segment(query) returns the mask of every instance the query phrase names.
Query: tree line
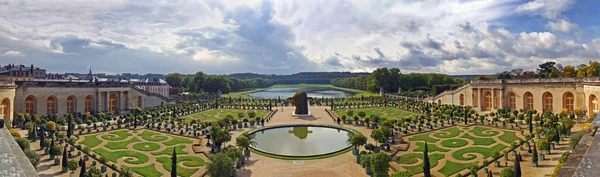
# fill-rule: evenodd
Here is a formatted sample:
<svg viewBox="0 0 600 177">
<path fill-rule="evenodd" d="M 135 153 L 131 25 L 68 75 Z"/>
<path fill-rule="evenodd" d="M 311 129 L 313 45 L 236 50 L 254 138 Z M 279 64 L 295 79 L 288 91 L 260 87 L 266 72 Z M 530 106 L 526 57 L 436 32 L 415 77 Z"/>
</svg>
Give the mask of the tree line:
<svg viewBox="0 0 600 177">
<path fill-rule="evenodd" d="M 543 78 L 573 78 L 596 77 L 600 77 L 600 63 L 597 61 L 589 61 L 588 65 L 584 64 L 581 64 L 577 66 L 569 65 L 564 66 L 555 62 L 546 62 L 539 65 L 539 68 L 534 71 L 526 71 L 522 69 L 515 69 L 498 73 L 494 77 L 498 79 L 520 79 Z M 484 77 L 480 77 L 480 79 L 491 79 Z"/>
<path fill-rule="evenodd" d="M 446 74 L 430 73 L 418 73 L 402 74 L 399 68 L 377 68 L 371 75 L 362 75 L 357 77 L 332 79 L 331 84 L 335 86 L 365 90 L 375 93 L 380 91 L 382 87 L 386 93 L 396 93 L 400 89 L 403 91 L 413 91 L 417 90 L 428 91 L 437 85 L 455 85 L 462 82 L 460 79 L 453 78 Z"/>
</svg>

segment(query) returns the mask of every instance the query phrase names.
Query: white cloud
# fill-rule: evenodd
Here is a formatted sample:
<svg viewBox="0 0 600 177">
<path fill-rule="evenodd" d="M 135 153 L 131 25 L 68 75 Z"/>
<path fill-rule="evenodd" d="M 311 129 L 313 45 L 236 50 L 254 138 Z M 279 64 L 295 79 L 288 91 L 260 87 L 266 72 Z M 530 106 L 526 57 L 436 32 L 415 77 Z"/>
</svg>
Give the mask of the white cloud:
<svg viewBox="0 0 600 177">
<path fill-rule="evenodd" d="M 546 18 L 550 19 L 554 19 L 560 16 L 562 12 L 566 10 L 572 6 L 575 2 L 574 0 L 534 0 L 527 3 L 520 5 L 516 8 L 516 12 L 527 13 L 538 15 L 540 15 Z"/>
<path fill-rule="evenodd" d="M 19 51 L 8 51 L 4 53 L 0 56 L 11 57 L 24 57 L 25 55 Z"/>
<path fill-rule="evenodd" d="M 579 27 L 575 24 L 569 22 L 568 20 L 564 19 L 560 19 L 556 21 L 549 21 L 546 27 L 552 30 L 553 31 L 567 33 L 572 31 L 578 28 Z"/>
</svg>

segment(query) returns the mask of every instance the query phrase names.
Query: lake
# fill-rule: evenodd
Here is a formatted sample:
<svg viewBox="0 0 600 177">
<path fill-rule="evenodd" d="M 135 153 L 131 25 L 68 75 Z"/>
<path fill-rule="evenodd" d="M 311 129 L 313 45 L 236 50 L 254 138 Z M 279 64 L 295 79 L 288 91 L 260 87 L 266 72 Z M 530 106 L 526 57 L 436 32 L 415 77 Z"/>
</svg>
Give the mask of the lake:
<svg viewBox="0 0 600 177">
<path fill-rule="evenodd" d="M 306 92 L 308 97 L 312 97 L 319 98 L 323 97 L 328 98 L 342 97 L 351 96 L 355 95 L 357 93 L 337 89 L 333 88 L 323 87 L 302 87 L 290 86 L 283 88 L 271 88 L 264 90 L 256 92 L 249 93 L 248 95 L 252 97 L 263 98 L 277 98 L 278 96 L 284 99 L 292 96 L 299 90 Z"/>
</svg>

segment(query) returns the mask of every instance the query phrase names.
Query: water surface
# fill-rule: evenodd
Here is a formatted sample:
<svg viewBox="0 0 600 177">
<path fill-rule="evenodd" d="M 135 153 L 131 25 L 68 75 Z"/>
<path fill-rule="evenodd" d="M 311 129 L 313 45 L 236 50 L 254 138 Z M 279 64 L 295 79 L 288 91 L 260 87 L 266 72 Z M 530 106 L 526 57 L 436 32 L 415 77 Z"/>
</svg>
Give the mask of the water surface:
<svg viewBox="0 0 600 177">
<path fill-rule="evenodd" d="M 254 148 L 277 155 L 300 156 L 307 156 L 325 154 L 342 150 L 350 146 L 347 142 L 349 132 L 340 129 L 325 127 L 297 126 L 295 127 L 281 127 L 254 132 L 256 136 L 255 140 L 257 144 Z"/>
<path fill-rule="evenodd" d="M 278 96 L 282 99 L 286 98 L 291 97 L 299 90 L 306 92 L 308 97 L 323 98 L 321 97 L 328 98 L 343 97 L 356 95 L 352 92 L 346 91 L 333 88 L 319 87 L 286 87 L 284 88 L 271 88 L 264 90 L 256 92 L 249 93 L 250 96 L 260 98 L 277 98 Z"/>
</svg>

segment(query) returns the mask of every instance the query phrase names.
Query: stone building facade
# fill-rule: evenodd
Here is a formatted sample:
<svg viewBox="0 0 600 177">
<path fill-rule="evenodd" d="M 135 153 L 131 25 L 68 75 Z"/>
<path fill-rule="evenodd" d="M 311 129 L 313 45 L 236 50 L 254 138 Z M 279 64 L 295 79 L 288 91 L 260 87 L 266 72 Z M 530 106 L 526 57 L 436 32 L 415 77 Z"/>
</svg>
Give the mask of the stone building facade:
<svg viewBox="0 0 600 177">
<path fill-rule="evenodd" d="M 485 112 L 508 108 L 517 109 L 529 110 L 533 109 L 541 112 L 549 110 L 555 113 L 560 113 L 564 108 L 570 112 L 577 108 L 581 108 L 588 116 L 600 110 L 598 99 L 600 95 L 600 78 L 558 78 L 556 79 L 535 79 L 501 80 L 477 80 L 456 89 L 447 91 L 433 97 L 427 99 L 426 101 L 442 104 L 471 106 L 475 110 L 479 112 Z"/>
<path fill-rule="evenodd" d="M 126 112 L 137 107 L 144 107 L 164 105 L 170 103 L 168 98 L 159 94 L 148 92 L 128 82 L 114 82 L 98 81 L 98 79 L 86 80 L 45 80 L 20 81 L 4 81 L 0 82 L 0 94 L 2 113 L 3 117 L 12 119 L 15 113 L 25 113 L 42 115 L 51 114 L 55 114 L 62 115 L 66 113 L 107 112 L 111 112 L 116 114 Z"/>
</svg>

